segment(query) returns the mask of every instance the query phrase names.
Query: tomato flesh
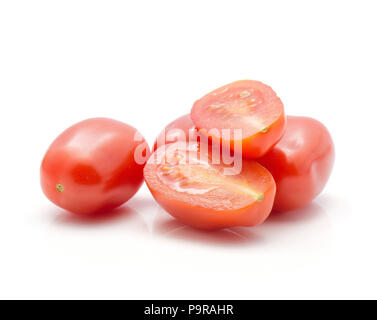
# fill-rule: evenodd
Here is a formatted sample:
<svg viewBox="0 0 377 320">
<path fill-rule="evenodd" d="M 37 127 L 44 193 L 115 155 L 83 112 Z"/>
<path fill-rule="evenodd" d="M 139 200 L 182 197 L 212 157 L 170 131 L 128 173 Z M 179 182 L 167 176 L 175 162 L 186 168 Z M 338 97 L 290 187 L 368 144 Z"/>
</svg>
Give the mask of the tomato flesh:
<svg viewBox="0 0 377 320">
<path fill-rule="evenodd" d="M 115 120 L 102 118 L 95 118 L 80 122 L 65 130 L 51 145 L 45 155 L 40 168 L 42 190 L 51 201 L 60 207 L 73 213 L 84 214 L 89 214 L 108 211 L 122 204 L 131 198 L 140 187 L 143 181 L 143 171 L 144 163 L 135 161 L 134 152 L 149 153 L 149 148 L 145 141 L 133 127 Z"/>
<path fill-rule="evenodd" d="M 248 80 L 242 80 L 224 86 L 211 92 L 194 103 L 191 112 L 191 118 L 196 127 L 202 132 L 209 135 L 213 139 L 228 143 L 229 147 L 234 149 L 236 140 L 242 140 L 242 155 L 249 158 L 257 158 L 262 156 L 270 150 L 273 145 L 277 143 L 284 133 L 286 123 L 283 104 L 274 91 L 268 86 L 258 81 Z M 230 130 L 229 136 L 225 136 L 222 130 Z M 239 130 L 240 136 L 235 136 L 235 130 Z"/>
<path fill-rule="evenodd" d="M 241 172 L 236 175 L 226 175 L 224 169 L 230 167 L 222 162 L 213 164 L 211 154 L 198 149 L 198 144 L 182 142 L 177 142 L 158 148 L 150 157 L 144 169 L 144 178 L 152 194 L 158 203 L 170 214 L 188 225 L 204 229 L 215 229 L 236 226 L 252 226 L 260 224 L 267 218 L 271 211 L 275 194 L 275 183 L 270 173 L 263 167 L 253 160 L 243 160 Z"/>
<path fill-rule="evenodd" d="M 284 136 L 273 148 L 273 149 L 258 161 L 271 172 L 276 182 L 277 190 L 274 206 L 274 210 L 279 211 L 286 211 L 300 208 L 305 206 L 313 200 L 324 188 L 329 178 L 333 167 L 335 155 L 333 141 L 328 131 L 324 125 L 315 119 L 304 117 L 287 116 L 287 129 Z"/>
</svg>

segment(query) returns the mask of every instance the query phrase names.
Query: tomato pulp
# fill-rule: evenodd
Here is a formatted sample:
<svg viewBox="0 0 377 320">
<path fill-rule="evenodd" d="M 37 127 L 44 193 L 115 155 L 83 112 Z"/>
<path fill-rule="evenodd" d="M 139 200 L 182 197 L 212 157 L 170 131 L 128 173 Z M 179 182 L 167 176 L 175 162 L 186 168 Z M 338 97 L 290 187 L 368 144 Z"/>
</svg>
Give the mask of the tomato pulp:
<svg viewBox="0 0 377 320">
<path fill-rule="evenodd" d="M 213 91 L 194 103 L 191 112 L 191 119 L 200 132 L 207 135 L 213 140 L 219 141 L 224 147 L 228 147 L 239 153 L 242 145 L 242 156 L 250 158 L 258 158 L 265 154 L 280 140 L 284 133 L 286 121 L 283 104 L 274 91 L 268 86 L 258 81 L 248 80 L 244 80 L 231 83 Z"/>
<path fill-rule="evenodd" d="M 197 143 L 177 142 L 158 148 L 150 157 L 144 169 L 144 177 L 148 187 L 156 201 L 170 214 L 184 223 L 194 227 L 205 229 L 216 229 L 234 226 L 252 226 L 260 224 L 267 218 L 271 211 L 275 194 L 276 187 L 272 175 L 263 167 L 255 161 L 246 159 L 242 163 L 242 167 L 239 174 L 230 175 L 232 168 L 222 162 L 214 163 L 211 153 L 200 150 Z"/>
<path fill-rule="evenodd" d="M 274 210 L 279 211 L 286 211 L 296 209 L 304 206 L 311 202 L 324 188 L 328 180 L 332 170 L 335 154 L 333 141 L 328 131 L 324 125 L 315 119 L 304 117 L 287 116 L 287 129 L 283 138 L 275 145 L 271 151 L 258 161 L 271 172 L 276 182 L 277 190 L 274 206 Z"/>
<path fill-rule="evenodd" d="M 110 210 L 122 204 L 131 198 L 140 187 L 143 181 L 143 158 L 148 156 L 149 148 L 143 137 L 132 127 L 116 120 L 101 118 L 94 118 L 77 123 L 59 135 L 49 148 L 43 159 L 40 170 L 42 190 L 51 201 L 60 207 L 74 213 L 83 214 L 90 214 Z"/>
</svg>

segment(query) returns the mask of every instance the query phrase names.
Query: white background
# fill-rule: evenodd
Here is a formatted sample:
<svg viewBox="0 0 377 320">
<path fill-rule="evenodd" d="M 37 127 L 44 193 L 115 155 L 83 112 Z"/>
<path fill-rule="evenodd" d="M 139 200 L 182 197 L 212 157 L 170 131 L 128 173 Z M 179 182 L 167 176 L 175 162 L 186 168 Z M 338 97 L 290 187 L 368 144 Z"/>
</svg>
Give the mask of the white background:
<svg viewBox="0 0 377 320">
<path fill-rule="evenodd" d="M 0 119 L 1 159 L 0 193 L 1 201 L 0 224 L 0 298 L 221 298 L 225 299 L 280 298 L 377 298 L 377 282 L 376 142 L 377 7 L 375 1 L 118 1 L 12 1 L 0 1 Z M 68 126 L 86 118 L 102 116 L 118 119 L 137 127 L 150 143 L 166 124 L 189 111 L 193 102 L 209 91 L 232 81 L 246 78 L 260 80 L 272 86 L 284 102 L 288 114 L 312 116 L 320 120 L 330 129 L 336 145 L 336 162 L 332 177 L 324 192 L 307 208 L 281 215 L 273 215 L 264 225 L 254 228 L 238 228 L 211 233 L 195 231 L 175 221 L 158 207 L 145 186 L 126 204 L 108 218 L 99 221 L 81 220 L 57 208 L 44 197 L 39 186 L 39 168 L 42 157 L 53 139 Z"/>
</svg>

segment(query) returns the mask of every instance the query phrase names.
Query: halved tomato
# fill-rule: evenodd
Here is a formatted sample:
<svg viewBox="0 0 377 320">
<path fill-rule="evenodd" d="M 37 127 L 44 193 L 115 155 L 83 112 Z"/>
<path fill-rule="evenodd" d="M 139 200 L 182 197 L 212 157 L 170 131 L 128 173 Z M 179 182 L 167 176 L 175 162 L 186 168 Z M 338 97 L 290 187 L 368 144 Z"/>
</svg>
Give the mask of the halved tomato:
<svg viewBox="0 0 377 320">
<path fill-rule="evenodd" d="M 258 158 L 265 154 L 280 140 L 284 133 L 286 121 L 283 104 L 274 91 L 268 86 L 258 81 L 250 80 L 240 80 L 224 86 L 211 92 L 194 103 L 191 112 L 191 118 L 196 127 L 203 133 L 209 136 L 212 140 L 216 140 L 221 142 L 223 146 L 228 147 L 237 152 L 242 152 L 242 155 L 249 158 Z"/>
<path fill-rule="evenodd" d="M 215 159 L 211 153 L 199 148 L 199 144 L 195 143 L 177 142 L 158 148 L 150 157 L 144 169 L 144 177 L 148 187 L 157 202 L 170 214 L 184 223 L 194 227 L 205 229 L 216 229 L 234 226 L 254 226 L 263 222 L 271 212 L 275 195 L 276 187 L 273 177 L 264 167 L 252 160 L 245 159 L 242 163 L 242 168 L 236 168 Z"/>
</svg>

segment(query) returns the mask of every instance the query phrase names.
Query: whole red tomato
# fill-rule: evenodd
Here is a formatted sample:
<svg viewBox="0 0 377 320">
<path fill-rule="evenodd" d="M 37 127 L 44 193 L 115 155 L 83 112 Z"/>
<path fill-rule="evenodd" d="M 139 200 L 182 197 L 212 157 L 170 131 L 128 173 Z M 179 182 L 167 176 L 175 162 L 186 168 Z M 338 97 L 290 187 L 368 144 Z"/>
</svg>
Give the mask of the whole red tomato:
<svg viewBox="0 0 377 320">
<path fill-rule="evenodd" d="M 170 143 L 181 141 L 185 141 L 189 142 L 190 140 L 193 142 L 198 139 L 198 133 L 196 128 L 191 119 L 190 115 L 186 114 L 176 119 L 167 125 L 163 130 L 157 137 L 153 147 L 153 152 L 160 146 Z"/>
<path fill-rule="evenodd" d="M 122 204 L 131 198 L 140 187 L 143 181 L 143 173 L 144 161 L 149 153 L 149 148 L 143 137 L 132 127 L 116 120 L 101 118 L 94 118 L 77 123 L 59 135 L 49 148 L 42 162 L 40 172 L 42 190 L 51 201 L 60 207 L 74 213 L 83 214 L 90 214 L 110 210 Z"/>
<path fill-rule="evenodd" d="M 311 202 L 324 188 L 328 180 L 333 167 L 335 154 L 333 141 L 328 131 L 324 125 L 315 119 L 303 117 L 288 116 L 286 133 L 280 141 L 275 145 L 271 151 L 261 158 L 257 160 L 271 172 L 275 180 L 277 187 L 277 191 L 274 206 L 274 210 L 279 211 L 286 211 L 299 208 L 304 206 Z"/>
</svg>

